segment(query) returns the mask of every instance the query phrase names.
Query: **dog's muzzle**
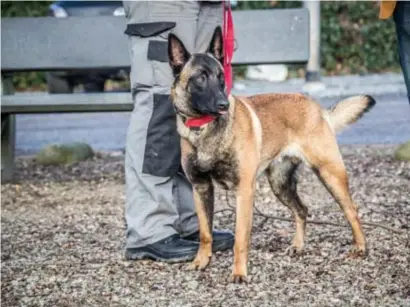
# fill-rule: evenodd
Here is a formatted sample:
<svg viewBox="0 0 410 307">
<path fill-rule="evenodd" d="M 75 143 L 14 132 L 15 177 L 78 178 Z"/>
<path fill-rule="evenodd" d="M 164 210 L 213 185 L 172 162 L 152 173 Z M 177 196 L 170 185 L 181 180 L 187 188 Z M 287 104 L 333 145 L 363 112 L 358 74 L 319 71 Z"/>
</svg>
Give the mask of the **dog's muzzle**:
<svg viewBox="0 0 410 307">
<path fill-rule="evenodd" d="M 219 100 L 217 103 L 217 107 L 219 115 L 220 114 L 225 114 L 229 109 L 229 105 L 230 105 L 228 100 Z"/>
</svg>

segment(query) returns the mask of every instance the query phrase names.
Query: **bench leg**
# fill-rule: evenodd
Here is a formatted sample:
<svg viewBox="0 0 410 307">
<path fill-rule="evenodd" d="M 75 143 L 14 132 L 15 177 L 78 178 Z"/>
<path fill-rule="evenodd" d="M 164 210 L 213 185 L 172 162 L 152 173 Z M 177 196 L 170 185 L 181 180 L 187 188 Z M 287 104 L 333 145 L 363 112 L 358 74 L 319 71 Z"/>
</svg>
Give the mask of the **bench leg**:
<svg viewBox="0 0 410 307">
<path fill-rule="evenodd" d="M 310 1 L 303 1 L 303 6 L 309 10 L 310 19 L 309 26 L 310 54 L 306 69 L 305 82 L 321 82 L 320 71 L 320 33 L 321 28 L 320 17 L 321 13 L 319 0 Z"/>
<path fill-rule="evenodd" d="M 14 164 L 15 150 L 15 126 L 16 124 L 15 119 L 15 115 L 11 114 L 2 114 L 1 117 L 1 169 L 2 171 L 1 182 L 7 182 L 12 181 L 13 177 Z"/>
</svg>

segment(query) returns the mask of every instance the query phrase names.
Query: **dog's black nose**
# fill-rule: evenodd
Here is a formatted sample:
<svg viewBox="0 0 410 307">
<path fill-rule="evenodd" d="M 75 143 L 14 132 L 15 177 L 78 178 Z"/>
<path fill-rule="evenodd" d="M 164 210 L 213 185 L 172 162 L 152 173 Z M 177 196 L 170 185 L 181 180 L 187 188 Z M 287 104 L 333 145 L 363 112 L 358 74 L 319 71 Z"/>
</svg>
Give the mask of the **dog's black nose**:
<svg viewBox="0 0 410 307">
<path fill-rule="evenodd" d="M 225 100 L 219 100 L 217 104 L 218 110 L 219 111 L 227 111 L 229 108 L 229 101 Z"/>
</svg>

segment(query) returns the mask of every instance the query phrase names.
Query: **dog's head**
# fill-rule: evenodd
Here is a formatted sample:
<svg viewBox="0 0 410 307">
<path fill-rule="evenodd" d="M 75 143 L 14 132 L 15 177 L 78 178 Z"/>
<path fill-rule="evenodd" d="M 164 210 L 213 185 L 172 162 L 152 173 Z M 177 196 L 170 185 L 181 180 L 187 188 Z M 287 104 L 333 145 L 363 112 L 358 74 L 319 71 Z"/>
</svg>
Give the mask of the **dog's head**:
<svg viewBox="0 0 410 307">
<path fill-rule="evenodd" d="M 217 27 L 214 32 L 208 48 L 205 53 L 200 53 L 190 54 L 178 37 L 171 33 L 168 38 L 168 51 L 169 63 L 171 67 L 175 78 L 171 90 L 171 95 L 175 109 L 180 114 L 189 117 L 197 117 L 205 115 L 221 116 L 227 113 L 229 106 L 228 98 L 225 92 L 225 87 L 223 66 L 223 40 L 221 27 Z"/>
</svg>

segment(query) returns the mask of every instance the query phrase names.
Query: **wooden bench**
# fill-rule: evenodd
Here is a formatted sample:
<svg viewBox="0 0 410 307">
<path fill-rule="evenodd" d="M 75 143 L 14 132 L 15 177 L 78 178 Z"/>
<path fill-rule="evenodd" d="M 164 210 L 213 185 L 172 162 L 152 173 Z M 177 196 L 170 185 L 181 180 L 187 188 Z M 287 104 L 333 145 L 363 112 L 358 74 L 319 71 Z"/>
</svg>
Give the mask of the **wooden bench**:
<svg viewBox="0 0 410 307">
<path fill-rule="evenodd" d="M 15 115 L 20 114 L 74 112 L 106 112 L 131 111 L 133 107 L 131 93 L 118 93 L 110 92 L 98 93 L 50 94 L 46 93 L 14 94 L 10 77 L 14 72 L 45 71 L 93 70 L 130 67 L 130 59 L 128 49 L 128 38 L 124 33 L 126 22 L 124 17 L 103 16 L 99 17 L 80 17 L 58 18 L 48 17 L 26 18 L 1 18 L 1 56 L 2 92 L 1 111 L 2 181 L 12 180 L 15 148 Z M 309 56 L 309 13 L 306 8 L 300 9 L 284 9 L 237 11 L 233 12 L 237 48 L 233 57 L 233 65 L 238 65 L 307 63 Z"/>
</svg>

